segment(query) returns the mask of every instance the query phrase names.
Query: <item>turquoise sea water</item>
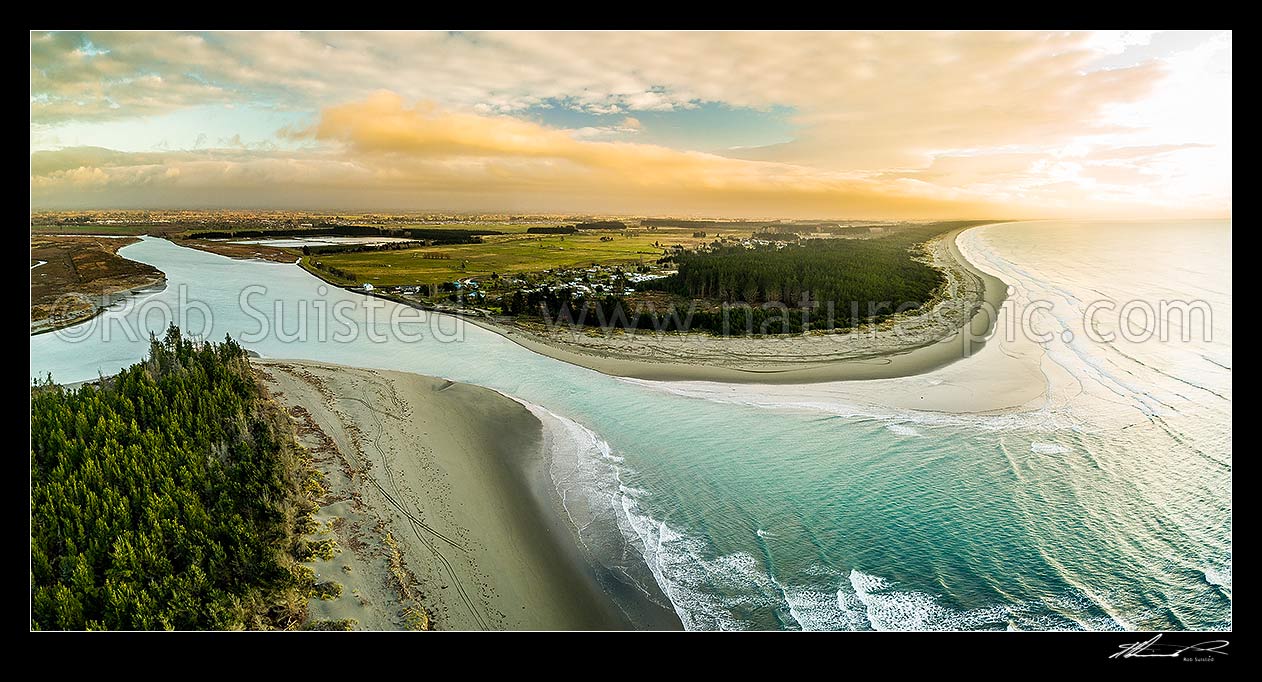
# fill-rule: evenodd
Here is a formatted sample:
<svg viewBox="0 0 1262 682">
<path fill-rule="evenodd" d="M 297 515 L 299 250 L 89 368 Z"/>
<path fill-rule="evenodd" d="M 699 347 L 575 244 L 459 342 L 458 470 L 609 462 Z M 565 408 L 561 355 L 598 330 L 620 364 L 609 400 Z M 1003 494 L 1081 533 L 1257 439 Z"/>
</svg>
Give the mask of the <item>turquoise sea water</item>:
<svg viewBox="0 0 1262 682">
<path fill-rule="evenodd" d="M 67 382 L 93 378 L 139 360 L 148 342 L 124 329 L 165 327 L 164 307 L 190 300 L 185 329 L 202 330 L 207 309 L 213 322 L 203 335 L 218 340 L 228 333 L 263 355 L 412 371 L 491 387 L 528 403 L 544 418 L 557 488 L 586 548 L 627 590 L 655 584 L 687 627 L 697 629 L 1192 629 L 1231 628 L 1231 231 L 1228 223 L 1039 223 L 987 226 L 961 234 L 959 246 L 976 264 L 1012 285 L 1017 303 L 1048 302 L 1030 317 L 1033 330 L 1055 332 L 1040 361 L 1050 388 L 1041 408 L 1017 414 L 957 415 L 838 404 L 817 386 L 803 386 L 794 400 L 780 400 L 785 389 L 625 381 L 542 357 L 478 327 L 404 308 L 407 321 L 389 323 L 394 304 L 384 303 L 369 326 L 362 296 L 327 286 L 294 266 L 232 260 L 152 239 L 124 248 L 123 255 L 164 270 L 169 287 L 65 333 L 31 337 L 31 374 Z M 1159 301 L 1202 299 L 1212 311 L 1212 340 L 1170 340 L 1090 342 L 1081 326 L 1082 311 L 1095 301 Z M 349 324 L 320 325 L 340 301 Z M 1116 316 L 1100 313 L 1095 330 L 1117 331 Z M 243 311 L 239 298 L 251 285 L 266 289 L 249 297 L 253 311 Z M 273 333 L 250 340 L 264 318 Z M 350 327 L 358 331 L 354 340 L 335 340 Z M 399 332 L 419 332 L 420 340 L 399 339 Z"/>
</svg>

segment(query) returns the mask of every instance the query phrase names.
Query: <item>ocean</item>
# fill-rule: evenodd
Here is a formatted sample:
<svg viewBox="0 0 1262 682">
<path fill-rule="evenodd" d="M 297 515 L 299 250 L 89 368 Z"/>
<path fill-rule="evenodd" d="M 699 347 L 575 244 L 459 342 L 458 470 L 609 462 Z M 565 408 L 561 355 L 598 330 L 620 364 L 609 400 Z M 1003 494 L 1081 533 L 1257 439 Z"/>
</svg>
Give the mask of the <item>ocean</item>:
<svg viewBox="0 0 1262 682">
<path fill-rule="evenodd" d="M 172 310 L 186 310 L 185 328 L 217 341 L 228 333 L 261 355 L 410 371 L 494 388 L 527 404 L 543 420 L 557 492 L 579 538 L 615 598 L 632 592 L 674 610 L 688 629 L 962 630 L 987 629 L 1231 629 L 1231 226 L 1225 222 L 1042 222 L 987 225 L 963 232 L 956 243 L 971 262 L 1013 286 L 1003 323 L 1025 320 L 1011 340 L 993 338 L 982 352 L 933 373 L 871 385 L 903 389 L 952 383 L 994 354 L 1027 354 L 1048 387 L 1044 398 L 1021 409 L 972 414 L 881 405 L 880 398 L 848 400 L 855 387 L 823 384 L 788 387 L 623 380 L 540 356 L 473 325 L 383 302 L 371 323 L 361 295 L 329 287 L 292 265 L 232 260 L 151 238 L 124 248 L 123 255 L 166 271 L 169 286 L 64 332 L 31 337 L 31 375 L 69 383 L 111 373 L 145 355 L 148 329 L 161 332 Z M 1113 333 L 1112 343 L 1089 338 Z"/>
</svg>

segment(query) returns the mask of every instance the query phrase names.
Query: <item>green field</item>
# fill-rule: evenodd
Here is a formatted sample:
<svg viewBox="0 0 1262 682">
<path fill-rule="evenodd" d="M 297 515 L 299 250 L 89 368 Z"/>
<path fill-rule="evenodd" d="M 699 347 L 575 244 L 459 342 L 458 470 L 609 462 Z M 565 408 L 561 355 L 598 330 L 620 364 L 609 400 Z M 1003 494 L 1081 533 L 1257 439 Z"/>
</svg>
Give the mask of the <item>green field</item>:
<svg viewBox="0 0 1262 682">
<path fill-rule="evenodd" d="M 496 273 L 503 275 L 560 268 L 587 267 L 593 265 L 653 263 L 665 253 L 665 248 L 678 243 L 690 247 L 708 239 L 693 238 L 691 230 L 661 229 L 656 231 L 636 230 L 628 237 L 617 231 L 584 232 L 570 235 L 509 235 L 487 238 L 484 244 L 440 246 L 406 250 L 332 254 L 306 257 L 303 262 L 315 261 L 354 274 L 354 278 L 343 283 L 371 283 L 377 286 L 393 286 L 440 283 L 468 277 L 484 277 Z M 425 259 L 425 253 L 445 254 L 451 258 L 444 260 Z M 320 276 L 334 280 L 327 272 L 319 272 Z M 613 241 L 601 241 L 602 236 L 613 237 Z"/>
</svg>

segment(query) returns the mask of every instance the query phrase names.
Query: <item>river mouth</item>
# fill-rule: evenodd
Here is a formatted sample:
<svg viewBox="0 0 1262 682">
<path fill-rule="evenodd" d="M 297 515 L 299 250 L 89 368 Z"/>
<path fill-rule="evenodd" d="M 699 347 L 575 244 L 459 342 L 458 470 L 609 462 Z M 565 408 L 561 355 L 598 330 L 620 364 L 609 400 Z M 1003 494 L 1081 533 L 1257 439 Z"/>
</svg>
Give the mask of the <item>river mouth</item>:
<svg viewBox="0 0 1262 682">
<path fill-rule="evenodd" d="M 1018 300 L 1047 299 L 1056 305 L 1038 323 L 1059 332 L 1100 289 L 1118 299 L 1173 296 L 1173 285 L 1195 287 L 1214 305 L 1213 341 L 1100 347 L 1083 344 L 1017 345 L 994 339 L 976 356 L 927 374 L 899 379 L 782 386 L 629 381 L 542 357 L 485 330 L 438 314 L 464 335 L 444 343 L 424 328 L 417 343 L 391 342 L 389 316 L 369 324 L 361 295 L 326 286 L 294 265 L 236 261 L 150 239 L 126 248 L 125 255 L 167 272 L 168 288 L 142 298 L 178 307 L 180 292 L 213 310 L 207 337 L 240 336 L 259 326 L 238 304 L 242 291 L 256 285 L 267 290 L 253 299 L 276 333 L 246 346 L 262 355 L 413 372 L 488 387 L 543 408 L 591 430 L 621 462 L 617 478 L 599 474 L 590 489 L 631 508 L 623 538 L 683 624 L 689 629 L 1210 629 L 1231 627 L 1231 397 L 1230 227 L 1148 224 L 1142 240 L 1119 224 L 991 226 L 966 233 L 960 245 L 978 265 L 1014 283 Z M 106 310 L 93 333 L 76 340 L 59 333 L 31 338 L 31 375 L 72 382 L 111 373 L 141 358 L 162 316 L 140 323 L 135 310 Z M 958 409 L 960 391 L 987 395 L 1028 377 L 1011 372 L 979 373 L 978 367 L 1003 356 L 1047 383 L 1038 401 L 977 412 Z M 298 339 L 300 301 L 350 304 L 346 315 L 361 332 L 347 342 L 320 341 L 316 328 Z M 1150 268 L 1185 267 L 1179 282 L 1161 282 Z M 120 331 L 130 315 L 135 338 Z M 1201 260 L 1177 255 L 1191 249 Z"/>
</svg>

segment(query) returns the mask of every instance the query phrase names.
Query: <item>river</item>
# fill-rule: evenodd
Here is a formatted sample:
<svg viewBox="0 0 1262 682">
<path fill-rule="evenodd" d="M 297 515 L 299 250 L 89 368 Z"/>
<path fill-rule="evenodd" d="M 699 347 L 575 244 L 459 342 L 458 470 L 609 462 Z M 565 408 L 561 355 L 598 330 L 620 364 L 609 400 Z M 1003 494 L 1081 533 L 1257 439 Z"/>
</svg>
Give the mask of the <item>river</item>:
<svg viewBox="0 0 1262 682">
<path fill-rule="evenodd" d="M 1014 302 L 1046 302 L 1031 315 L 1032 328 L 1056 337 L 1036 348 L 1048 391 L 1040 406 L 978 415 L 840 403 L 827 385 L 771 387 L 628 381 L 545 358 L 472 324 L 379 301 L 370 323 L 364 295 L 329 287 L 294 265 L 234 260 L 149 237 L 119 252 L 167 273 L 167 289 L 131 300 L 82 325 L 31 338 L 31 376 L 73 382 L 111 373 L 145 355 L 148 329 L 158 332 L 182 310 L 184 329 L 218 340 L 228 333 L 261 355 L 410 371 L 493 388 L 535 406 L 545 420 L 555 482 L 585 547 L 627 587 L 655 585 L 689 629 L 1227 629 L 1231 628 L 1231 224 L 1206 222 L 1031 222 L 988 226 L 965 231 L 957 242 L 970 261 L 1014 286 Z M 1120 332 L 1117 309 L 1134 300 L 1156 306 L 1171 299 L 1203 301 L 1212 314 L 1209 340 L 1172 338 L 1096 343 L 1086 333 Z M 903 386 L 929 385 L 968 370 L 978 356 L 903 382 Z M 1098 314 L 1084 327 L 1083 311 L 1100 300 L 1114 303 Z"/>
</svg>

